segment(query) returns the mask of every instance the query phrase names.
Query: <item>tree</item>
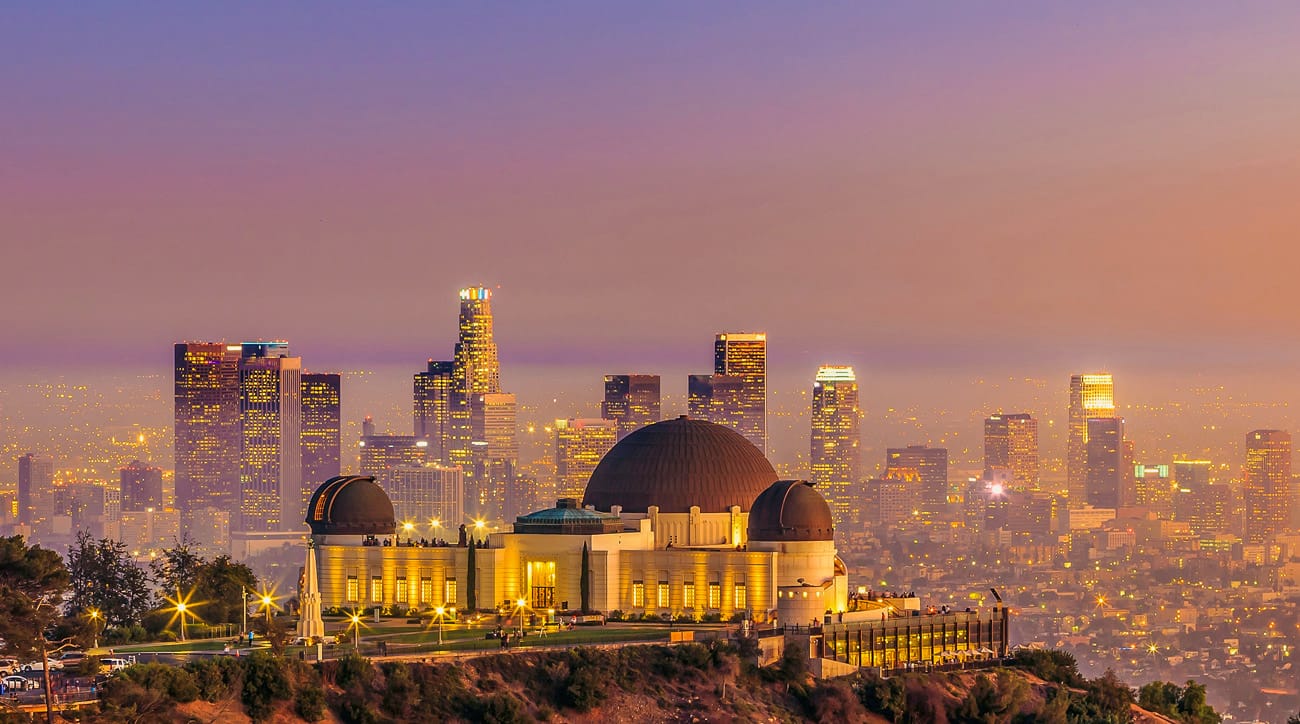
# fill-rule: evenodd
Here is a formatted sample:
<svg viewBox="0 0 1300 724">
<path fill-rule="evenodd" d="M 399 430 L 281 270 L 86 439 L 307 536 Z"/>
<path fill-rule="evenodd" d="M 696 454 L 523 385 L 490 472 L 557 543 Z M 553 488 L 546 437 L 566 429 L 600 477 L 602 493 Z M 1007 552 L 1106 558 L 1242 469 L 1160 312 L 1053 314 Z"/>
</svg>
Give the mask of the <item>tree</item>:
<svg viewBox="0 0 1300 724">
<path fill-rule="evenodd" d="M 258 615 L 253 622 L 254 631 L 265 638 L 270 646 L 272 655 L 277 656 L 283 656 L 289 641 L 289 632 L 284 622 L 277 615 L 266 618 Z"/>
<path fill-rule="evenodd" d="M 242 610 L 245 604 L 244 592 L 256 589 L 257 581 L 253 571 L 245 564 L 232 561 L 229 556 L 223 555 L 198 567 L 194 585 L 194 599 L 202 603 L 202 618 L 207 623 L 239 623 L 242 619 Z"/>
<path fill-rule="evenodd" d="M 127 626 L 138 623 L 142 615 L 151 607 L 151 596 L 146 573 L 130 558 L 125 544 L 105 538 L 96 540 L 84 531 L 78 533 L 76 540 L 69 552 L 67 563 L 72 592 L 66 611 L 71 616 L 78 616 L 95 609 L 103 618 L 106 626 Z"/>
<path fill-rule="evenodd" d="M 467 609 L 472 612 L 477 610 L 478 606 L 477 604 L 476 585 L 477 581 L 475 544 L 472 540 L 467 550 L 466 601 Z"/>
<path fill-rule="evenodd" d="M 190 544 L 188 539 L 182 539 L 175 547 L 162 551 L 162 555 L 150 562 L 150 572 L 154 581 L 162 592 L 187 591 L 195 589 L 200 569 L 208 563 Z"/>
<path fill-rule="evenodd" d="M 591 578 L 588 543 L 584 542 L 581 555 L 580 586 L 580 594 L 581 612 L 585 614 L 590 610 Z"/>
<path fill-rule="evenodd" d="M 37 659 L 43 662 L 49 657 L 50 642 L 45 638 L 60 618 L 60 600 L 69 587 L 70 576 L 61 558 L 55 552 L 36 546 L 29 547 L 20 535 L 0 539 L 0 641 L 0 649 L 23 660 Z M 47 723 L 53 724 L 54 718 L 50 690 L 49 667 L 43 665 L 44 687 Z"/>
</svg>

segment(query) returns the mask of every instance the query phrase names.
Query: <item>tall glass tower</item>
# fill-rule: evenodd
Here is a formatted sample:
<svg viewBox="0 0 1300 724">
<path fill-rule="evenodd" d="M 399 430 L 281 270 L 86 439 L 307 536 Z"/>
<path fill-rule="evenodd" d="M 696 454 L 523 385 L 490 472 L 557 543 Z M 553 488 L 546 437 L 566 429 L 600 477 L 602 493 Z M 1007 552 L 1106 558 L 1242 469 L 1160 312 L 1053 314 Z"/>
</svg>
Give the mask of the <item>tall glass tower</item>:
<svg viewBox="0 0 1300 724">
<path fill-rule="evenodd" d="M 312 489 L 330 478 L 340 474 L 341 460 L 340 426 L 341 377 L 340 373 L 302 373 L 302 472 L 304 487 Z"/>
<path fill-rule="evenodd" d="M 302 526 L 309 492 L 302 479 L 301 396 L 301 359 L 290 356 L 287 342 L 247 342 L 242 344 L 239 365 L 239 392 L 241 428 L 240 479 L 240 530 L 253 532 L 291 530 Z"/>
<path fill-rule="evenodd" d="M 860 423 L 859 390 L 853 368 L 848 366 L 822 366 L 817 372 L 813 387 L 811 422 L 811 481 L 820 489 L 830 505 L 837 527 L 860 520 L 860 500 L 855 500 L 852 492 L 859 477 L 860 455 Z"/>
<path fill-rule="evenodd" d="M 740 394 L 726 404 L 727 409 L 716 411 L 720 416 L 729 421 L 732 426 L 758 448 L 766 453 L 766 335 L 761 333 L 719 333 L 715 337 L 714 374 L 741 378 L 742 384 Z"/>
<path fill-rule="evenodd" d="M 602 419 L 617 421 L 618 440 L 639 428 L 661 421 L 661 381 L 659 375 L 629 374 L 629 375 L 604 375 L 604 398 L 601 408 Z"/>
<path fill-rule="evenodd" d="M 192 510 L 208 507 L 229 511 L 237 509 L 240 499 L 240 404 L 239 363 L 242 347 L 221 342 L 187 342 L 174 344 L 174 422 L 175 490 L 178 505 L 187 527 Z"/>
<path fill-rule="evenodd" d="M 1245 539 L 1251 543 L 1260 543 L 1285 530 L 1289 522 L 1291 504 L 1292 465 L 1291 434 L 1282 430 L 1254 430 L 1246 436 L 1246 457 L 1243 493 L 1245 508 Z"/>
<path fill-rule="evenodd" d="M 1094 418 L 1109 418 L 1115 416 L 1113 375 L 1107 373 L 1077 374 L 1071 377 L 1069 392 L 1067 455 L 1067 490 L 1071 506 L 1078 506 L 1087 500 L 1087 480 L 1088 474 L 1087 455 L 1088 431 L 1087 420 Z"/>
</svg>

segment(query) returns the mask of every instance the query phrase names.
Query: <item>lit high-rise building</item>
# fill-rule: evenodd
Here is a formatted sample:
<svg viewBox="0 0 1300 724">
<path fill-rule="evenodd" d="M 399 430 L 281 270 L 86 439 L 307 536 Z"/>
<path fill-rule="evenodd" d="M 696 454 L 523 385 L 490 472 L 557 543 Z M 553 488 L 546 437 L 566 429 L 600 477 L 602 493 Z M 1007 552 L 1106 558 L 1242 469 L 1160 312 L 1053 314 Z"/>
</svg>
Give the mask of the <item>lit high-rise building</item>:
<svg viewBox="0 0 1300 724">
<path fill-rule="evenodd" d="M 618 440 L 619 431 L 616 421 L 605 419 L 557 419 L 554 425 L 556 498 L 582 498 L 592 473 L 600 461 Z"/>
<path fill-rule="evenodd" d="M 241 531 L 252 532 L 292 530 L 301 526 L 305 516 L 309 487 L 304 484 L 302 474 L 302 401 L 301 359 L 289 356 L 288 344 L 284 342 L 248 342 L 241 345 L 239 380 L 241 423 L 241 460 L 240 493 Z"/>
<path fill-rule="evenodd" d="M 174 435 L 176 500 L 188 526 L 194 511 L 209 506 L 227 510 L 237 510 L 240 501 L 241 449 L 240 425 L 241 421 L 239 369 L 241 346 L 221 342 L 177 343 L 174 347 Z"/>
<path fill-rule="evenodd" d="M 399 524 L 399 532 L 407 522 L 417 527 L 421 536 L 432 528 L 432 537 L 447 539 L 455 534 L 460 523 L 464 522 L 463 497 L 463 473 L 459 467 L 447 467 L 431 463 L 422 465 L 400 465 L 387 471 L 388 485 L 383 487 L 393 503 L 395 516 Z"/>
<path fill-rule="evenodd" d="M 1254 430 L 1246 436 L 1246 458 L 1243 491 L 1245 510 L 1245 539 L 1251 543 L 1261 543 L 1284 531 L 1289 521 L 1291 504 L 1292 463 L 1291 437 L 1288 432 L 1280 430 Z"/>
<path fill-rule="evenodd" d="M 1009 470 L 1015 486 L 1031 490 L 1037 489 L 1039 482 L 1039 462 L 1037 421 L 1032 415 L 1025 413 L 1010 414 L 998 413 L 987 418 L 984 423 L 985 477 L 989 479 L 995 470 Z"/>
<path fill-rule="evenodd" d="M 743 422 L 738 415 L 742 409 L 745 391 L 745 383 L 743 378 L 738 376 L 712 374 L 714 375 L 690 375 L 688 381 L 688 414 L 690 418 L 704 420 L 729 427 L 738 431 Z"/>
<path fill-rule="evenodd" d="M 837 526 L 841 527 L 849 522 L 861 520 L 861 500 L 852 494 L 854 484 L 859 478 L 860 456 L 860 423 L 859 390 L 853 368 L 848 366 L 822 366 L 817 372 L 813 387 L 810 445 L 811 480 L 820 490 L 830 505 Z"/>
<path fill-rule="evenodd" d="M 412 435 L 387 435 L 371 434 L 364 435 L 359 442 L 359 474 L 374 477 L 378 484 L 387 490 L 391 485 L 390 472 L 399 467 L 423 467 L 427 461 L 427 452 L 430 442 Z"/>
<path fill-rule="evenodd" d="M 1086 467 L 1085 496 L 1087 504 L 1097 508 L 1117 508 L 1120 504 L 1124 482 L 1123 478 L 1132 475 L 1132 468 L 1126 468 L 1124 457 L 1124 422 L 1122 418 L 1112 417 L 1094 417 L 1087 420 L 1087 440 L 1085 452 Z"/>
<path fill-rule="evenodd" d="M 1070 378 L 1067 441 L 1067 490 L 1071 507 L 1077 507 L 1087 498 L 1087 451 L 1088 435 L 1087 420 L 1094 418 L 1110 418 L 1115 416 L 1113 377 L 1110 373 L 1076 374 Z"/>
<path fill-rule="evenodd" d="M 306 487 L 316 486 L 341 473 L 341 413 L 340 409 L 341 375 L 337 373 L 302 373 L 302 476 Z"/>
<path fill-rule="evenodd" d="M 618 426 L 618 436 L 620 440 L 634 430 L 661 421 L 661 383 L 659 375 L 629 374 L 631 375 L 605 375 L 604 380 L 604 398 L 601 409 L 602 418 L 616 421 Z"/>
<path fill-rule="evenodd" d="M 1211 483 L 1212 462 L 1208 460 L 1174 460 L 1172 468 L 1174 486 L 1173 503 L 1174 519 L 1188 523 L 1195 533 L 1200 534 L 1217 532 L 1227 529 L 1233 502 L 1230 485 Z"/>
<path fill-rule="evenodd" d="M 1159 519 L 1173 519 L 1175 496 L 1178 486 L 1172 476 L 1171 465 L 1156 463 L 1154 464 L 1134 464 L 1132 470 L 1133 489 L 1130 496 L 1122 491 L 1120 505 L 1136 505 L 1144 507 L 1156 514 Z M 1131 440 L 1124 440 L 1128 445 Z"/>
<path fill-rule="evenodd" d="M 514 393 L 476 393 L 471 400 L 471 461 L 473 468 L 472 481 L 466 484 L 466 511 L 478 517 L 510 520 L 529 511 L 521 509 L 521 500 L 510 500 L 511 484 L 517 474 L 518 449 L 517 436 L 517 402 Z"/>
<path fill-rule="evenodd" d="M 134 511 L 141 511 L 151 507 L 160 509 L 164 508 L 162 476 L 162 469 L 136 460 L 119 470 L 120 486 L 120 499 L 121 510 Z"/>
<path fill-rule="evenodd" d="M 714 375 L 723 375 L 742 378 L 743 384 L 740 396 L 734 402 L 735 407 L 722 414 L 734 422 L 732 427 L 762 451 L 766 451 L 766 391 L 767 343 L 765 334 L 737 333 L 721 333 L 716 335 L 714 355 Z"/>
<path fill-rule="evenodd" d="M 474 474 L 472 443 L 473 439 L 471 418 L 473 414 L 471 407 L 476 395 L 500 393 L 500 370 L 497 346 L 494 339 L 490 289 L 482 287 L 460 289 L 460 308 L 458 320 L 458 338 L 454 349 L 450 404 L 450 427 L 447 451 L 450 462 L 462 466 L 471 480 Z"/>
<path fill-rule="evenodd" d="M 414 435 L 429 442 L 428 456 L 431 460 L 448 461 L 452 438 L 451 417 L 453 401 L 455 364 L 451 361 L 437 361 L 430 359 L 427 364 L 427 371 L 414 374 Z"/>
<path fill-rule="evenodd" d="M 18 458 L 18 484 L 17 491 L 18 523 L 30 526 L 35 526 L 48 520 L 54 513 L 54 471 L 53 462 L 50 458 L 28 453 Z"/>
<path fill-rule="evenodd" d="M 903 448 L 887 448 L 886 478 L 908 478 L 913 471 L 919 483 L 917 501 L 920 511 L 928 515 L 940 515 L 947 512 L 948 480 L 948 450 L 944 448 L 934 448 L 922 445 L 913 445 Z"/>
</svg>

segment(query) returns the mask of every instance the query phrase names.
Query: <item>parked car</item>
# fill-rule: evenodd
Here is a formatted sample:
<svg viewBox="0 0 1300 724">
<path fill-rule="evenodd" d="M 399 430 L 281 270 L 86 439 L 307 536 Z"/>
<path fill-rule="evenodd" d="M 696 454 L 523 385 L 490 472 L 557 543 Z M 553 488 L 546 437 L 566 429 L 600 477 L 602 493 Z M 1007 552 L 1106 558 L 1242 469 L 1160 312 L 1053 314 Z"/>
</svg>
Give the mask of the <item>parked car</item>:
<svg viewBox="0 0 1300 724">
<path fill-rule="evenodd" d="M 100 660 L 101 670 L 105 670 L 109 672 L 114 672 L 128 667 L 133 664 L 125 658 L 109 657 Z"/>
<path fill-rule="evenodd" d="M 20 669 L 19 663 L 16 659 L 6 658 L 4 659 L 0 659 L 0 674 L 16 674 Z"/>
<path fill-rule="evenodd" d="M 75 651 L 66 651 L 61 654 L 57 660 L 61 665 L 62 668 L 74 667 L 80 664 L 86 657 L 85 652 Z"/>
<path fill-rule="evenodd" d="M 31 679 L 18 675 L 11 675 L 3 678 L 2 682 L 8 691 L 23 691 L 40 688 L 40 679 Z"/>
<path fill-rule="evenodd" d="M 51 670 L 57 670 L 63 668 L 63 665 L 60 661 L 52 659 L 47 659 L 43 662 L 39 661 L 30 662 L 22 665 L 21 671 L 41 671 L 47 668 Z"/>
</svg>

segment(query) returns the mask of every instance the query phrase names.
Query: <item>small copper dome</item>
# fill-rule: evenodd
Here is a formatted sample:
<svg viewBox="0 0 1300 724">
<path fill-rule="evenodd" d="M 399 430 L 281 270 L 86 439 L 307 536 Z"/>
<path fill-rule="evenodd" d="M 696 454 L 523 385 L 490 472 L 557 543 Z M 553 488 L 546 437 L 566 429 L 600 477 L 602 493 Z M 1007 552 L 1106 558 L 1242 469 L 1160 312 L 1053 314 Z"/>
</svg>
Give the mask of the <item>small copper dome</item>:
<svg viewBox="0 0 1300 724">
<path fill-rule="evenodd" d="M 370 476 L 338 476 L 328 480 L 316 490 L 309 502 L 307 520 L 313 535 L 390 535 L 394 533 L 397 525 L 391 500 L 379 485 Z"/>
<path fill-rule="evenodd" d="M 638 429 L 616 444 L 603 458 L 593 472 L 585 491 L 583 503 L 608 512 L 616 504 L 629 513 L 645 513 L 651 505 L 665 513 L 687 513 L 693 505 L 708 513 L 726 512 L 733 504 L 745 512 L 761 491 L 778 478 L 777 474 L 760 450 L 740 434 L 725 426 L 683 416 Z"/>
<path fill-rule="evenodd" d="M 829 505 L 809 481 L 783 480 L 774 483 L 761 493 L 754 502 L 750 510 L 748 526 L 748 540 L 753 541 L 833 541 L 833 521 Z"/>
</svg>

